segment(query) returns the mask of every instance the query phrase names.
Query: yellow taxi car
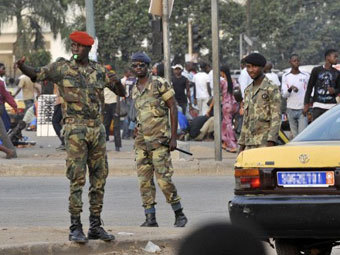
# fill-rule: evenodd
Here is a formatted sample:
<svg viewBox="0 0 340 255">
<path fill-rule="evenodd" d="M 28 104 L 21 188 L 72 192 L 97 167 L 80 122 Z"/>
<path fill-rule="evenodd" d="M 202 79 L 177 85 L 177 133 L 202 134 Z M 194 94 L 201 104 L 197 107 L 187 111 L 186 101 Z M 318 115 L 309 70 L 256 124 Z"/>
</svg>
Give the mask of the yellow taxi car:
<svg viewBox="0 0 340 255">
<path fill-rule="evenodd" d="M 340 244 L 340 104 L 329 110 L 313 122 L 293 140 L 285 145 L 247 150 L 240 153 L 237 158 L 235 165 L 235 184 L 234 197 L 228 204 L 229 213 L 232 223 L 253 224 L 259 226 L 265 239 L 271 238 L 275 239 L 275 247 L 278 255 L 313 254 L 330 254 L 333 246 Z"/>
</svg>

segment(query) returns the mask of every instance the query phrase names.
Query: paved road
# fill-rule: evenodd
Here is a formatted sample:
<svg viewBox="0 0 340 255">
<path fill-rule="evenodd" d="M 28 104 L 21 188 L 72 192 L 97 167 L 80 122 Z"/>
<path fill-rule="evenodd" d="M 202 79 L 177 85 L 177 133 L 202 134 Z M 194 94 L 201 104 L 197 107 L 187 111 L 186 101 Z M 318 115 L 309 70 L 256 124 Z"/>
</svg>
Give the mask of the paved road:
<svg viewBox="0 0 340 255">
<path fill-rule="evenodd" d="M 7 227 L 53 226 L 60 226 L 64 227 L 69 225 L 69 215 L 67 211 L 68 183 L 67 178 L 57 177 L 2 177 L 0 180 L 0 227 Z M 222 177 L 179 177 L 174 179 L 180 193 L 185 210 L 190 222 L 188 226 L 194 226 L 214 220 L 228 220 L 228 216 L 226 203 L 232 196 L 234 185 L 233 177 L 228 176 Z M 120 177 L 116 178 L 108 178 L 106 191 L 103 218 L 107 226 L 135 226 L 140 224 L 144 219 L 143 211 L 141 204 L 137 186 L 137 180 L 133 177 Z M 161 226 L 172 226 L 174 218 L 169 205 L 166 204 L 164 197 L 157 188 L 157 211 L 158 221 Z M 87 218 L 89 214 L 88 209 L 87 195 L 83 194 L 84 206 L 83 221 L 85 229 L 88 227 Z M 268 255 L 276 255 L 275 251 L 266 245 Z M 340 255 L 340 249 L 334 247 L 332 255 Z M 88 183 L 84 189 L 87 193 L 88 187 Z"/>
<path fill-rule="evenodd" d="M 0 179 L 0 226 L 6 226 L 10 227 L 17 226 L 27 227 L 28 226 L 67 226 L 69 223 L 69 215 L 67 211 L 68 187 L 68 182 L 66 178 L 58 177 L 4 177 Z M 188 217 L 191 226 L 199 224 L 211 220 L 227 219 L 228 215 L 227 210 L 227 202 L 232 196 L 234 184 L 233 178 L 229 176 L 224 177 L 179 177 L 174 179 L 181 197 L 184 210 Z M 135 226 L 140 224 L 144 220 L 144 216 L 138 189 L 137 179 L 133 177 L 118 177 L 116 178 L 108 178 L 106 188 L 103 216 L 106 225 L 129 226 Z M 165 201 L 163 194 L 157 188 L 157 217 L 158 221 L 161 226 L 172 226 L 174 218 L 171 208 Z M 87 219 L 89 214 L 87 196 L 88 184 L 87 182 L 83 196 L 84 206 L 83 221 L 85 226 L 87 226 Z"/>
</svg>

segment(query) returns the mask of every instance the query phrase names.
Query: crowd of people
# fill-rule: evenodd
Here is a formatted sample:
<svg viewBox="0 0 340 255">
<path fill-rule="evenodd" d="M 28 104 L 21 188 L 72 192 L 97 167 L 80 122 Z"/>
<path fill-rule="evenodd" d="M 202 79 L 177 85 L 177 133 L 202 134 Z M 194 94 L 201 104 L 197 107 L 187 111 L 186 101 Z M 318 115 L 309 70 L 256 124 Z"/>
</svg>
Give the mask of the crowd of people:
<svg viewBox="0 0 340 255">
<path fill-rule="evenodd" d="M 183 211 L 180 197 L 172 180 L 173 173 L 170 154 L 177 146 L 177 139 L 190 139 L 198 141 L 214 138 L 214 123 L 213 108 L 217 107 L 212 96 L 213 86 L 220 86 L 222 121 L 221 126 L 222 148 L 231 153 L 259 147 L 276 145 L 282 118 L 282 97 L 287 101 L 286 111 L 293 138 L 308 125 L 307 113 L 312 109 L 313 121 L 337 103 L 337 97 L 340 93 L 340 72 L 333 67 L 337 62 L 338 52 L 333 49 L 325 51 L 325 64 L 312 69 L 311 75 L 299 70 L 300 60 L 298 54 L 292 54 L 289 60 L 291 69 L 282 76 L 282 81 L 271 71 L 273 65 L 260 53 L 252 53 L 241 60 L 242 69 L 238 80 L 232 78 L 229 67 L 224 64 L 220 67 L 220 84 L 214 84 L 212 67 L 206 62 L 197 64 L 190 62 L 185 63 L 184 67 L 178 62 L 172 66 L 173 73 L 171 81 L 164 79 L 164 63 L 158 63 L 151 67 L 151 59 L 144 53 L 135 53 L 131 58 L 131 64 L 124 73 L 124 77 L 120 80 L 110 65 L 104 66 L 87 58 L 95 40 L 85 32 L 77 31 L 70 34 L 72 58 L 68 60 L 62 58 L 44 67 L 31 67 L 25 64 L 25 56 L 16 62 L 16 66 L 23 73 L 17 90 L 13 96 L 6 90 L 4 78 L 0 79 L 0 115 L 4 115 L 6 101 L 17 113 L 17 106 L 14 98 L 22 89 L 25 103 L 25 117 L 8 134 L 2 118 L 0 118 L 0 150 L 6 153 L 8 158 L 17 157 L 11 138 L 31 122 L 35 114 L 35 95 L 39 95 L 41 91 L 36 82 L 54 84 L 54 92 L 57 97 L 52 122 L 61 143 L 59 149 L 66 150 L 67 177 L 70 181 L 69 211 L 71 215 L 69 240 L 81 243 L 86 242 L 90 239 L 113 240 L 114 236 L 106 232 L 101 226 L 101 213 L 103 204 L 104 188 L 108 172 L 106 145 L 113 133 L 116 152 L 120 150 L 122 143 L 121 139 L 135 138 L 135 153 L 140 192 L 146 218 L 141 227 L 157 227 L 154 175 L 175 215 L 175 227 L 184 227 L 188 221 Z M 82 190 L 85 183 L 87 167 L 89 172 L 90 227 L 87 238 L 83 232 L 80 216 L 82 211 Z M 5 75 L 5 66 L 0 63 L 0 77 Z"/>
<path fill-rule="evenodd" d="M 311 74 L 300 70 L 300 57 L 296 54 L 292 54 L 288 59 L 291 69 L 279 78 L 277 74 L 272 72 L 273 64 L 267 60 L 263 68 L 263 72 L 266 78 L 280 90 L 282 99 L 285 103 L 281 106 L 280 110 L 288 120 L 291 133 L 290 137 L 294 137 L 302 131 L 312 119 L 315 119 L 328 109 L 332 107 L 337 103 L 335 99 L 338 93 L 338 70 L 333 67 L 337 62 L 337 50 L 330 49 L 325 52 L 325 64 L 313 69 Z M 214 126 L 212 93 L 213 89 L 213 72 L 210 65 L 204 62 L 198 63 L 186 62 L 184 67 L 179 63 L 175 63 L 172 67 L 172 76 L 171 83 L 175 92 L 175 97 L 178 108 L 178 139 L 200 141 L 213 139 Z M 220 66 L 220 83 L 222 122 L 221 126 L 222 148 L 229 152 L 238 152 L 237 139 L 240 135 L 243 121 L 245 90 L 253 81 L 247 70 L 245 58 L 241 60 L 241 73 L 237 80 L 231 77 L 229 67 L 225 65 Z M 103 121 L 106 131 L 106 141 L 109 141 L 112 134 L 116 152 L 121 150 L 122 144 L 122 139 L 132 139 L 135 123 L 135 111 L 131 92 L 137 81 L 136 75 L 131 68 L 126 68 L 121 82 L 125 88 L 126 97 L 118 97 L 106 87 L 104 91 Z M 34 101 L 41 93 L 42 89 L 40 83 L 32 82 L 29 77 L 23 74 L 18 79 L 18 88 L 13 95 L 13 99 L 22 91 L 25 108 L 26 118 L 18 122 L 16 127 L 9 132 L 9 142 L 34 119 L 36 111 Z M 59 94 L 58 88 L 55 84 L 54 93 L 57 97 L 52 120 L 54 129 L 61 143 L 57 150 L 65 150 L 65 143 L 62 134 L 62 99 Z M 7 146 L 1 145 L 0 150 L 6 153 L 8 159 L 16 156 L 15 147 L 6 142 Z M 150 71 L 153 75 L 164 77 L 164 63 L 156 63 Z M 11 95 L 3 95 L 2 101 L 10 100 L 12 105 Z M 2 72 L 1 77 L 5 76 L 5 66 L 1 64 Z M 106 65 L 108 72 L 115 73 L 110 65 Z M 4 123 L 7 113 L 2 113 Z M 2 84 L 6 87 L 5 79 L 1 79 Z M 8 139 L 4 138 L 1 141 L 2 145 Z M 9 127 L 5 124 L 5 130 L 8 131 Z M 313 117 L 308 119 L 308 114 Z"/>
</svg>

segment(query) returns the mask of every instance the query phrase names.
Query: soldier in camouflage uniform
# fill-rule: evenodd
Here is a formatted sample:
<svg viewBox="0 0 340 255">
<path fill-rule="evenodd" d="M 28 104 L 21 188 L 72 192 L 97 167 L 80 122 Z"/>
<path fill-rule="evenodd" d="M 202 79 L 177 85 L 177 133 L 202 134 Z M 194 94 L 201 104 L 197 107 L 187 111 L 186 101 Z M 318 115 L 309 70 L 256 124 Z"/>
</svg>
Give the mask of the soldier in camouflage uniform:
<svg viewBox="0 0 340 255">
<path fill-rule="evenodd" d="M 50 80 L 58 85 L 61 97 L 63 98 L 64 120 L 64 135 L 67 154 L 66 164 L 67 166 L 67 177 L 70 181 L 69 211 L 71 215 L 71 223 L 69 240 L 81 243 L 87 242 L 90 239 L 100 239 L 106 241 L 114 240 L 114 236 L 107 233 L 101 226 L 101 221 L 100 216 L 103 204 L 104 188 L 108 171 L 108 165 L 106 155 L 106 138 L 105 129 L 102 123 L 102 113 L 104 102 L 104 96 L 103 91 L 106 86 L 120 96 L 125 96 L 124 89 L 117 77 L 113 76 L 109 76 L 107 71 L 104 66 L 89 60 L 88 55 L 94 40 L 85 32 L 77 31 L 70 34 L 71 44 L 71 48 L 73 56 L 71 60 L 60 59 L 52 64 L 39 68 L 33 68 L 24 64 L 25 56 L 16 63 L 21 71 L 30 77 L 34 81 Z M 80 217 L 82 210 L 82 190 L 86 180 L 86 165 L 88 166 L 90 186 L 89 192 L 90 214 L 90 226 L 87 239 L 83 232 Z"/>
<path fill-rule="evenodd" d="M 238 142 L 241 150 L 275 145 L 277 141 L 281 122 L 281 112 L 280 108 L 281 104 L 281 98 L 278 86 L 273 84 L 263 73 L 263 67 L 265 66 L 266 62 L 265 58 L 261 55 L 257 53 L 253 53 L 248 56 L 245 59 L 247 66 L 247 70 L 250 76 L 254 81 L 245 89 L 244 104 L 244 112 L 242 130 Z"/>
<path fill-rule="evenodd" d="M 148 73 L 148 67 L 151 61 L 149 57 L 143 53 L 135 53 L 132 57 L 132 67 L 138 80 L 132 92 L 132 97 L 135 103 L 137 123 L 135 131 L 135 147 L 137 171 L 142 199 L 145 210 L 146 220 L 141 226 L 144 227 L 159 227 L 156 220 L 155 201 L 156 190 L 154 180 L 154 174 L 155 174 L 158 184 L 166 198 L 166 202 L 170 203 L 175 215 L 175 227 L 184 227 L 188 221 L 184 214 L 176 188 L 171 179 L 173 172 L 171 161 L 170 152 L 176 148 L 177 144 L 176 140 L 177 130 L 177 109 L 174 97 L 175 92 L 172 87 L 165 79 Z M 169 124 L 169 110 L 171 124 Z"/>
</svg>

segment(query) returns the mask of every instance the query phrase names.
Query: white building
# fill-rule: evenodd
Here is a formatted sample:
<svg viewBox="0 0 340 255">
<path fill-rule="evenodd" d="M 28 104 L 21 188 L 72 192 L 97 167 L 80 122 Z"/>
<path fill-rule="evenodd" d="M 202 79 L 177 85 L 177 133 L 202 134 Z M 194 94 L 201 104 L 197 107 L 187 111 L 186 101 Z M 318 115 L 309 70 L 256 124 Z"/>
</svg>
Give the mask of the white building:
<svg viewBox="0 0 340 255">
<path fill-rule="evenodd" d="M 3 25 L 1 30 L 0 37 L 0 61 L 6 65 L 7 73 L 8 76 L 13 76 L 14 73 L 13 66 L 15 59 L 13 52 L 13 45 L 16 40 L 16 22 L 14 18 L 14 21 Z M 69 58 L 71 53 L 66 52 L 65 46 L 61 39 L 59 34 L 55 40 L 53 34 L 48 28 L 43 28 L 43 32 L 44 38 L 46 44 L 45 46 L 46 50 L 50 52 L 52 57 L 52 61 L 56 60 L 58 57 L 62 57 Z"/>
</svg>

